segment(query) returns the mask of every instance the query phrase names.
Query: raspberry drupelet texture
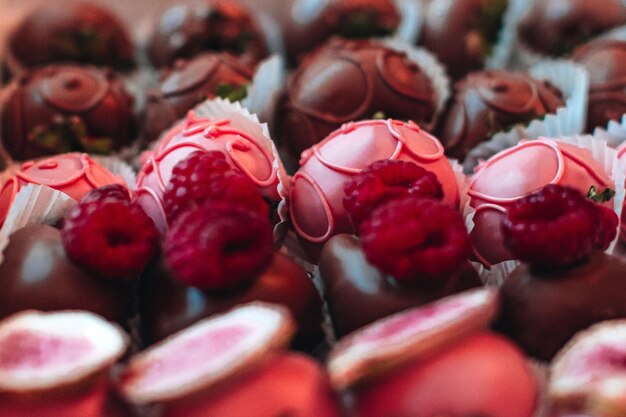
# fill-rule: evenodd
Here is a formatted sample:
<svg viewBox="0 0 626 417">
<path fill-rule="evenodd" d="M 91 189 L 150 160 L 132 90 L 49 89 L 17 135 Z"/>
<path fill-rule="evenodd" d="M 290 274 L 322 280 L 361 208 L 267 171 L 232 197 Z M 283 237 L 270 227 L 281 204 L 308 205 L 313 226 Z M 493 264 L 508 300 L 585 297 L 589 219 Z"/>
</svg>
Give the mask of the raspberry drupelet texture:
<svg viewBox="0 0 626 417">
<path fill-rule="evenodd" d="M 272 228 L 267 216 L 240 204 L 229 202 L 220 202 L 201 206 L 184 212 L 168 231 L 164 239 L 163 248 L 167 263 L 177 279 L 191 286 L 207 289 L 218 289 L 235 287 L 258 276 L 272 262 L 273 248 Z"/>
<path fill-rule="evenodd" d="M 408 196 L 432 198 L 439 200 L 443 200 L 443 188 L 433 173 L 411 162 L 394 160 L 381 160 L 373 163 L 367 167 L 344 186 L 345 197 L 343 201 L 344 207 L 348 213 L 353 224 L 357 229 L 370 213 L 380 205 L 391 200 Z"/>
<path fill-rule="evenodd" d="M 361 225 L 361 240 L 367 260 L 384 272 L 390 274 L 399 281 L 437 287 L 445 284 L 445 277 L 456 271 L 461 263 L 466 260 L 470 252 L 470 241 L 462 217 L 449 205 L 433 199 L 423 199 L 412 197 L 406 197 L 401 199 L 393 200 L 378 207 Z"/>
<path fill-rule="evenodd" d="M 127 189 L 119 185 L 109 185 L 91 191 L 67 214 L 62 230 L 62 241 L 68 257 L 78 264 L 106 278 L 121 279 L 132 279 L 138 276 L 145 266 L 156 254 L 159 244 L 159 233 L 152 222 L 139 205 L 131 202 Z"/>
<path fill-rule="evenodd" d="M 551 184 L 534 193 L 515 201 L 510 207 L 502 223 L 504 243 L 517 259 L 538 266 L 565 266 L 584 259 L 596 249 L 605 250 L 616 236 L 618 222 L 617 215 L 611 210 L 595 203 L 573 188 Z"/>
<path fill-rule="evenodd" d="M 164 195 L 164 207 L 170 226 L 185 211 L 202 205 L 207 202 L 226 201 L 243 205 L 265 216 L 269 214 L 269 207 L 260 194 L 256 186 L 248 177 L 233 169 L 222 152 L 218 151 L 204 152 L 196 151 L 180 162 L 174 167 L 171 178 Z"/>
</svg>

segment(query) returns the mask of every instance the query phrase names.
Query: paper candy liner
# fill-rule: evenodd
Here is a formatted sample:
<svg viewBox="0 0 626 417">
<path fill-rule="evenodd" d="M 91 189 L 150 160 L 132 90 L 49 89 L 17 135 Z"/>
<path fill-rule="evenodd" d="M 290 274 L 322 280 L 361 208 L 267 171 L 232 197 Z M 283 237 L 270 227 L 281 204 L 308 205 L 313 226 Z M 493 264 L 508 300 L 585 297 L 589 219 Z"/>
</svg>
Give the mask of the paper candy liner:
<svg viewBox="0 0 626 417">
<path fill-rule="evenodd" d="M 268 121 L 273 120 L 273 113 L 277 99 L 285 83 L 286 75 L 286 67 L 284 59 L 279 55 L 274 55 L 262 61 L 258 66 L 248 90 L 246 98 L 240 103 L 251 112 L 258 115 L 261 120 Z"/>
<path fill-rule="evenodd" d="M 512 58 L 513 52 L 517 45 L 517 27 L 522 16 L 526 9 L 528 1 L 524 0 L 509 0 L 509 5 L 503 17 L 502 27 L 499 32 L 497 40 L 490 55 L 484 63 L 487 68 L 501 69 L 507 67 Z"/>
<path fill-rule="evenodd" d="M 91 158 L 113 174 L 117 175 L 123 179 L 127 186 L 130 190 L 134 190 L 136 183 L 136 175 L 133 169 L 128 164 L 118 157 L 112 156 L 90 155 Z"/>
<path fill-rule="evenodd" d="M 395 0 L 396 5 L 398 12 L 402 19 L 396 31 L 393 35 L 394 38 L 409 44 L 415 44 L 419 35 L 421 28 L 423 16 L 421 8 L 421 3 L 413 0 Z"/>
<path fill-rule="evenodd" d="M 625 193 L 624 186 L 624 171 L 622 163 L 618 160 L 616 151 L 608 146 L 607 142 L 601 139 L 588 135 L 582 136 L 566 136 L 555 138 L 546 138 L 554 141 L 567 143 L 588 150 L 592 158 L 615 183 L 615 195 L 613 199 L 613 208 L 619 218 L 622 208 Z M 506 278 L 520 263 L 519 261 L 509 260 L 493 265 L 489 270 L 480 264 L 474 263 L 482 281 L 488 284 L 499 286 L 503 283 Z M 474 226 L 473 218 L 476 210 L 468 202 L 465 206 L 464 214 L 466 226 L 469 234 Z M 616 238 L 607 250 L 606 253 L 612 253 L 619 237 Z"/>
<path fill-rule="evenodd" d="M 26 226 L 34 224 L 54 224 L 65 215 L 63 214 L 77 202 L 63 193 L 43 185 L 38 185 L 28 184 L 21 189 L 16 195 L 2 227 L 0 230 L 0 265 L 3 260 L 3 253 L 9 242 L 10 235 L 15 231 Z"/>
<path fill-rule="evenodd" d="M 610 146 L 616 148 L 626 141 L 626 114 L 621 116 L 621 120 L 611 120 L 605 128 L 598 127 L 594 130 L 593 135 L 594 137 L 599 138 L 606 141 Z"/>
<path fill-rule="evenodd" d="M 519 124 L 515 126 L 509 131 L 496 133 L 491 139 L 478 145 L 469 152 L 463 164 L 466 173 L 471 173 L 481 160 L 486 160 L 501 151 L 516 145 L 522 139 L 536 139 L 541 136 L 550 137 L 557 137 L 581 134 L 584 130 L 586 117 L 589 82 L 589 76 L 582 66 L 566 61 L 551 61 L 537 64 L 529 72 L 534 78 L 547 80 L 558 88 L 564 94 L 565 106 L 557 109 L 556 113 L 547 115 L 542 119 L 536 119 L 526 126 Z"/>
<path fill-rule="evenodd" d="M 451 93 L 450 80 L 443 65 L 438 61 L 436 57 L 426 50 L 422 48 L 415 47 L 402 41 L 397 39 L 390 38 L 382 41 L 385 45 L 393 49 L 404 53 L 428 76 L 432 83 L 436 93 L 437 98 L 435 115 L 432 122 L 428 126 L 424 126 L 428 130 L 436 125 L 438 119 L 443 111 Z"/>
</svg>

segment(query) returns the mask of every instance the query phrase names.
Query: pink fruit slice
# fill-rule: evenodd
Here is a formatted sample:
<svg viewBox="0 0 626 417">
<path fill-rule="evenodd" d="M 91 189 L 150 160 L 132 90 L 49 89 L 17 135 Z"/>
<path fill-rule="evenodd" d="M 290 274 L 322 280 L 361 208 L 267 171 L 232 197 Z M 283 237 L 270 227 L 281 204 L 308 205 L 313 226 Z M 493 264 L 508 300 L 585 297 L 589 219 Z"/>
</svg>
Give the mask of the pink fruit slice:
<svg viewBox="0 0 626 417">
<path fill-rule="evenodd" d="M 498 308 L 497 290 L 488 288 L 467 291 L 438 301 L 422 307 L 408 310 L 380 320 L 349 335 L 339 342 L 331 352 L 327 366 L 333 385 L 341 390 L 354 384 L 399 364 L 429 355 L 434 351 L 469 334 L 485 327 L 494 317 Z"/>
<path fill-rule="evenodd" d="M 0 323 L 0 391 L 11 392 L 31 392 L 47 390 L 79 382 L 113 364 L 126 350 L 128 341 L 124 333 L 119 329 L 98 316 L 85 312 L 65 312 L 45 313 L 34 311 L 25 311 L 11 316 Z"/>
<path fill-rule="evenodd" d="M 164 402 L 182 397 L 213 385 L 236 373 L 257 363 L 269 353 L 288 344 L 295 331 L 295 325 L 287 310 L 279 306 L 261 303 L 251 303 L 202 321 L 166 339 L 132 358 L 122 379 L 121 390 L 128 400 L 136 404 L 142 404 Z"/>
<path fill-rule="evenodd" d="M 579 333 L 557 354 L 552 363 L 550 380 L 548 386 L 548 396 L 557 408 L 573 410 L 581 410 L 595 416 L 600 415 L 604 417 L 621 416 L 626 415 L 626 320 L 616 320 L 599 323 Z"/>
</svg>

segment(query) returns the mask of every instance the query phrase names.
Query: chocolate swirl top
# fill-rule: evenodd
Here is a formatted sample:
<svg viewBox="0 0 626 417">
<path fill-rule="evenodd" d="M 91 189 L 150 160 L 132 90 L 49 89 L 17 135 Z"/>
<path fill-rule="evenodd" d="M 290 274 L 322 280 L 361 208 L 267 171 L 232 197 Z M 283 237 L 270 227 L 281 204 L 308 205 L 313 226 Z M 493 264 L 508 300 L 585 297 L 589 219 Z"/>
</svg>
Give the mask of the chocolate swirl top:
<svg viewBox="0 0 626 417">
<path fill-rule="evenodd" d="M 455 84 L 455 95 L 451 105 L 439 128 L 439 136 L 449 156 L 463 160 L 470 150 L 496 133 L 505 130 L 515 124 L 521 123 L 526 124 L 547 114 L 556 112 L 557 108 L 564 105 L 563 94 L 548 82 L 534 79 L 525 73 L 494 70 L 487 70 L 470 74 Z"/>
<path fill-rule="evenodd" d="M 167 10 L 161 17 L 160 21 L 149 42 L 148 53 L 150 59 L 154 66 L 159 67 L 170 65 L 178 58 L 190 58 L 203 51 L 228 52 L 238 56 L 247 64 L 253 64 L 266 57 L 268 53 L 263 34 L 247 10 L 236 1 L 228 0 L 211 0 L 194 6 L 184 5 L 177 5 Z"/>
<path fill-rule="evenodd" d="M 11 35 L 8 42 L 9 52 L 20 66 L 30 68 L 57 62 L 73 62 L 103 66 L 112 66 L 118 69 L 128 69 L 134 65 L 133 45 L 121 22 L 107 10 L 96 5 L 82 2 L 76 2 L 61 6 L 50 3 L 36 10 L 25 18 Z"/>
<path fill-rule="evenodd" d="M 190 60 L 177 60 L 173 68 L 163 72 L 158 88 L 149 92 L 144 128 L 146 139 L 154 140 L 165 130 L 169 128 L 178 120 L 185 116 L 187 112 L 203 100 L 218 97 L 236 101 L 243 99 L 247 94 L 247 87 L 250 83 L 254 75 L 252 68 L 242 63 L 234 56 L 224 53 L 207 53 L 201 54 Z"/>
<path fill-rule="evenodd" d="M 297 161 L 302 151 L 317 143 L 344 123 L 381 116 L 387 118 L 414 121 L 427 129 L 433 125 L 437 99 L 435 90 L 429 77 L 403 53 L 372 41 L 351 41 L 334 39 L 306 58 L 288 82 L 287 91 L 280 101 L 276 121 L 276 135 L 280 145 Z"/>
<path fill-rule="evenodd" d="M 129 144 L 134 135 L 133 98 L 128 94 L 121 79 L 113 71 L 72 65 L 52 65 L 27 73 L 12 83 L 2 110 L 2 138 L 4 146 L 12 157 L 21 160 L 52 154 L 76 150 L 100 153 L 105 153 Z"/>
<path fill-rule="evenodd" d="M 626 41 L 600 39 L 591 42 L 577 49 L 574 54 L 573 60 L 582 65 L 587 69 L 590 75 L 590 88 L 588 106 L 587 131 L 591 131 L 596 127 L 606 127 L 610 120 L 619 120 L 626 111 L 626 57 Z"/>
<path fill-rule="evenodd" d="M 554 56 L 561 56 L 569 53 L 577 46 L 597 35 L 612 28 L 626 23 L 626 5 L 620 0 L 604 0 L 600 1 L 578 0 L 543 0 L 534 2 L 534 6 L 526 14 L 519 27 L 519 33 L 522 39 L 532 48 L 542 53 Z"/>
</svg>

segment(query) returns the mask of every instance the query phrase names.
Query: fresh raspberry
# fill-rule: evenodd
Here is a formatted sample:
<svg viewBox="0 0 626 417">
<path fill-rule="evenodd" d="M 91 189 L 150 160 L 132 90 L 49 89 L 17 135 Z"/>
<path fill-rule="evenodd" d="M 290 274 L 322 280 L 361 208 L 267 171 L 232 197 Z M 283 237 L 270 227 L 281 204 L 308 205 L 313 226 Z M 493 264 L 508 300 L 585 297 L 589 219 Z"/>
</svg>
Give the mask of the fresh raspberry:
<svg viewBox="0 0 626 417">
<path fill-rule="evenodd" d="M 267 217 L 247 207 L 229 202 L 219 202 L 198 207 L 184 212 L 167 232 L 163 245 L 166 259 L 176 279 L 192 286 L 207 289 L 231 288 L 256 277 L 271 263 L 273 252 L 272 228 Z"/>
<path fill-rule="evenodd" d="M 606 249 L 615 236 L 618 221 L 614 212 L 595 203 L 573 188 L 551 184 L 534 193 L 515 201 L 509 208 L 502 224 L 505 246 L 520 260 L 538 266 L 562 266 L 571 264 L 585 258 L 595 249 Z"/>
<path fill-rule="evenodd" d="M 361 225 L 361 241 L 367 259 L 382 271 L 391 275 L 400 281 L 413 282 L 426 286 L 438 286 L 445 285 L 445 278 L 456 271 L 470 254 L 470 241 L 462 217 L 449 205 L 433 199 L 423 199 L 412 197 L 406 197 L 385 203 L 374 210 L 371 214 Z"/>
<path fill-rule="evenodd" d="M 225 201 L 240 204 L 267 216 L 269 212 L 268 206 L 260 194 L 256 186 L 248 177 L 233 169 L 226 159 L 223 153 L 218 151 L 205 152 L 195 151 L 187 158 L 176 165 L 173 170 L 171 179 L 164 194 L 164 207 L 170 226 L 185 211 L 209 202 Z"/>
<path fill-rule="evenodd" d="M 343 204 L 351 219 L 353 226 L 358 227 L 368 214 L 381 204 L 391 200 L 408 196 L 432 198 L 439 200 L 443 199 L 443 189 L 436 176 L 431 172 L 411 162 L 388 160 L 373 162 L 344 186 L 344 197 Z"/>
<path fill-rule="evenodd" d="M 90 192 L 74 207 L 69 212 L 62 227 L 62 240 L 68 257 L 73 261 L 107 278 L 131 279 L 136 277 L 157 252 L 160 235 L 153 222 L 137 204 L 131 203 L 127 192 L 122 186 L 105 186 Z"/>
<path fill-rule="evenodd" d="M 81 203 L 89 203 L 97 201 L 106 202 L 112 201 L 125 202 L 130 202 L 131 197 L 128 189 L 120 184 L 113 184 L 109 185 L 106 185 L 92 190 L 81 199 Z"/>
</svg>

